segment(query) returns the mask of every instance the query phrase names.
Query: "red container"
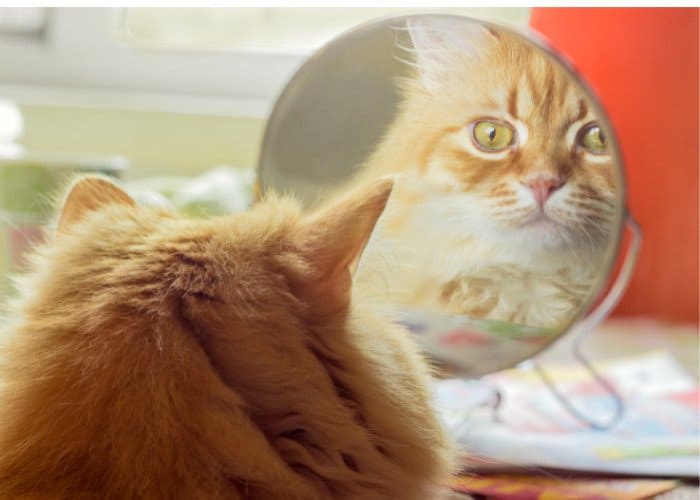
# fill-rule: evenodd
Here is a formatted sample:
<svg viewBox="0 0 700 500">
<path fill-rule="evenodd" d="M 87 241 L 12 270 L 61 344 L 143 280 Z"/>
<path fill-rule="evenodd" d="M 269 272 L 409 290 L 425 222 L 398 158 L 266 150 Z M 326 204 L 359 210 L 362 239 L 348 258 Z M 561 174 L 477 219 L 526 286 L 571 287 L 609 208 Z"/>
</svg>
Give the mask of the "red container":
<svg viewBox="0 0 700 500">
<path fill-rule="evenodd" d="M 651 316 L 673 321 L 698 323 L 698 9 L 664 8 L 533 8 L 530 25 L 568 57 L 600 97 L 618 134 L 626 163 L 630 209 L 644 230 L 644 239 L 636 270 L 627 293 L 615 315 Z"/>
</svg>

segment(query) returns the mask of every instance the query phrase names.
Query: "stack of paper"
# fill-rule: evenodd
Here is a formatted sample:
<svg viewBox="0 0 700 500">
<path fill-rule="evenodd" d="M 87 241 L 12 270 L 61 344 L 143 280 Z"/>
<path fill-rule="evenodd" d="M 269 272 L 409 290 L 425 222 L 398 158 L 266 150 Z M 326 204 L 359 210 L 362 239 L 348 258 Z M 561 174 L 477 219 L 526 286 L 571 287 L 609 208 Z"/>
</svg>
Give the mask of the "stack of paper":
<svg viewBox="0 0 700 500">
<path fill-rule="evenodd" d="M 625 415 L 613 428 L 603 431 L 590 429 L 571 416 L 556 399 L 534 371 L 520 368 L 492 375 L 479 380 L 451 379 L 438 382 L 437 405 L 448 427 L 461 448 L 463 463 L 471 470 L 502 468 L 552 468 L 591 472 L 630 474 L 640 476 L 697 477 L 700 464 L 700 422 L 698 385 L 668 353 L 654 352 L 645 355 L 601 364 L 599 368 L 623 396 L 625 403 Z M 602 420 L 611 410 L 610 398 L 583 368 L 548 366 L 547 371 L 560 388 L 582 412 Z M 501 399 L 500 409 L 494 411 L 498 388 Z"/>
</svg>

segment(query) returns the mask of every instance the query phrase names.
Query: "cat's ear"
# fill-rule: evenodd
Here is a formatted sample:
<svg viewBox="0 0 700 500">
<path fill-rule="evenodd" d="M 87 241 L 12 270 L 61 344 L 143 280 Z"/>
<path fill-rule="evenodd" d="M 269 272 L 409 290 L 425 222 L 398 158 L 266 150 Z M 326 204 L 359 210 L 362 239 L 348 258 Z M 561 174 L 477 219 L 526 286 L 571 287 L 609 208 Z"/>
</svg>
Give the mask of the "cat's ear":
<svg viewBox="0 0 700 500">
<path fill-rule="evenodd" d="M 489 44 L 498 38 L 497 34 L 479 22 L 459 18 L 447 17 L 409 18 L 406 23 L 414 50 L 415 61 L 419 69 L 422 83 L 428 90 L 435 91 L 439 89 L 441 83 L 445 80 L 446 72 L 452 71 L 456 65 L 461 64 L 468 60 L 477 58 L 484 54 Z"/>
<path fill-rule="evenodd" d="M 72 183 L 63 201 L 57 225 L 59 233 L 64 231 L 87 214 L 110 204 L 119 204 L 129 206 L 135 206 L 134 200 L 118 186 L 105 178 L 95 176 L 81 177 Z"/>
<path fill-rule="evenodd" d="M 319 282 L 337 288 L 349 287 L 349 280 L 380 216 L 383 212 L 395 182 L 390 178 L 382 178 L 354 189 L 351 193 L 324 206 L 305 218 L 302 222 L 299 236 L 303 246 L 305 256 L 320 277 Z"/>
</svg>

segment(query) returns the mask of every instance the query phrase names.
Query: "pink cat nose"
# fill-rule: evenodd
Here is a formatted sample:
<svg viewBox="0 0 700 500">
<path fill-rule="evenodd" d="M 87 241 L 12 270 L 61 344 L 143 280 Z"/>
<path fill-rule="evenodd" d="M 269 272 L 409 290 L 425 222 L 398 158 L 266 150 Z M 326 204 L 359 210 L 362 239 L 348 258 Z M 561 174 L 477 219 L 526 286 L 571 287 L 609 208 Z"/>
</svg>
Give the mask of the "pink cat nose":
<svg viewBox="0 0 700 500">
<path fill-rule="evenodd" d="M 522 181 L 522 184 L 530 188 L 540 206 L 543 206 L 544 204 L 555 191 L 562 187 L 565 183 L 565 181 L 558 177 L 550 176 L 538 176 L 526 181 Z"/>
</svg>

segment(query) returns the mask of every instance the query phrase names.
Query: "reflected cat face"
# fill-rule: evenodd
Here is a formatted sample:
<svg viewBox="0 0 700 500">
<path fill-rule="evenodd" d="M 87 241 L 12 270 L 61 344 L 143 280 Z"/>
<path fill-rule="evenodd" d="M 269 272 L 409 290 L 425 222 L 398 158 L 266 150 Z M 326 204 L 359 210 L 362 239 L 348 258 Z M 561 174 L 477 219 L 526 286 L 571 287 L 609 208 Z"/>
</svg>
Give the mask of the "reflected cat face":
<svg viewBox="0 0 700 500">
<path fill-rule="evenodd" d="M 408 24 L 417 70 L 416 78 L 405 83 L 404 117 L 414 116 L 413 126 L 420 128 L 419 139 L 422 143 L 418 174 L 436 188 L 444 202 L 442 212 L 449 221 L 504 243 L 551 248 L 601 246 L 607 239 L 615 213 L 615 191 L 614 166 L 604 133 L 582 89 L 561 69 L 539 50 L 505 33 L 491 31 L 476 23 L 437 18 Z"/>
</svg>

